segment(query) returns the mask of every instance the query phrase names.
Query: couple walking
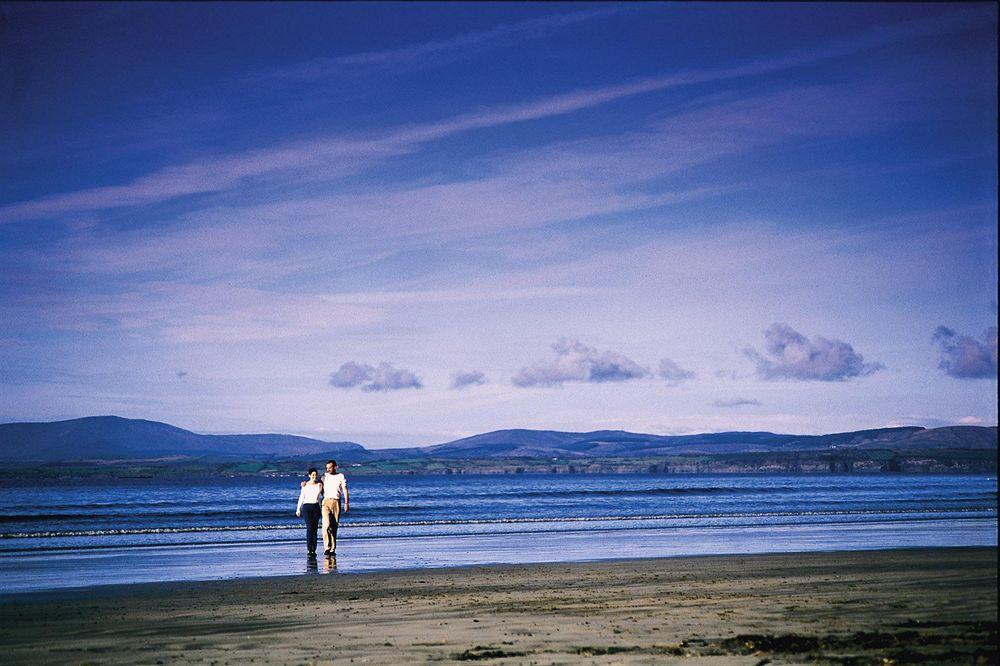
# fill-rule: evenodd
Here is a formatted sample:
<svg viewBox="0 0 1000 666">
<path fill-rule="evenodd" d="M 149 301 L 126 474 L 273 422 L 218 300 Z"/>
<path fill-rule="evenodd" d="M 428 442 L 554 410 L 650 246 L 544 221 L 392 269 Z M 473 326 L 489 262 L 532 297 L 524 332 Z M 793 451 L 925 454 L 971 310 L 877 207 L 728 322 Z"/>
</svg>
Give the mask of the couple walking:
<svg viewBox="0 0 1000 666">
<path fill-rule="evenodd" d="M 307 546 L 309 555 L 315 555 L 317 544 L 316 530 L 321 520 L 323 533 L 324 555 L 333 557 L 336 553 L 336 537 L 341 511 L 341 498 L 343 498 L 343 513 L 349 512 L 349 496 L 344 475 L 337 472 L 337 463 L 330 459 L 326 463 L 326 471 L 321 480 L 315 467 L 308 470 L 309 480 L 302 483 L 295 516 L 305 517 L 307 532 Z"/>
</svg>

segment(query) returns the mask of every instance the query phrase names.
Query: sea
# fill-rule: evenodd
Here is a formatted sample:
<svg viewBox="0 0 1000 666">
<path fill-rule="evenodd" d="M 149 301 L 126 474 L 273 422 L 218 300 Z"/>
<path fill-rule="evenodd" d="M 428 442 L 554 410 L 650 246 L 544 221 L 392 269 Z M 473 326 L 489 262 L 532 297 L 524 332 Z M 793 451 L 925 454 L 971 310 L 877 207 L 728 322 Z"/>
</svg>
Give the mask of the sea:
<svg viewBox="0 0 1000 666">
<path fill-rule="evenodd" d="M 304 574 L 346 574 L 393 569 L 707 555 L 997 545 L 997 477 L 981 475 L 699 475 L 639 474 L 617 475 L 563 474 L 349 476 L 351 505 L 339 528 L 337 558 L 307 557 L 304 522 L 294 516 L 300 477 L 77 480 L 0 480 L 0 596 L 103 585 Z"/>
</svg>

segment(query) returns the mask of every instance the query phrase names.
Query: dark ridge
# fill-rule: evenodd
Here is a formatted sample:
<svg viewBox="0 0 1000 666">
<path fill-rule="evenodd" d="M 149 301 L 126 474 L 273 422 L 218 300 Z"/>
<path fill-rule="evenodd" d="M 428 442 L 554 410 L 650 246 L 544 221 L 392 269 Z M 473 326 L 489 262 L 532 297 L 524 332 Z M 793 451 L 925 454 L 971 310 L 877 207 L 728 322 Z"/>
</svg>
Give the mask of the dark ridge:
<svg viewBox="0 0 1000 666">
<path fill-rule="evenodd" d="M 568 461 L 578 458 L 627 458 L 676 455 L 704 455 L 781 452 L 848 452 L 852 450 L 919 451 L 952 450 L 996 451 L 997 427 L 957 426 L 929 429 L 914 426 L 875 429 L 820 435 L 798 435 L 763 432 L 729 432 L 688 435 L 661 435 L 613 431 L 571 432 L 519 429 L 499 430 L 428 447 L 369 450 L 355 442 L 331 442 L 287 434 L 203 435 L 160 422 L 108 416 L 100 416 L 46 423 L 0 423 L 0 461 L 23 463 L 35 462 L 169 460 L 282 460 L 335 458 L 344 463 L 429 459 L 550 458 Z"/>
</svg>

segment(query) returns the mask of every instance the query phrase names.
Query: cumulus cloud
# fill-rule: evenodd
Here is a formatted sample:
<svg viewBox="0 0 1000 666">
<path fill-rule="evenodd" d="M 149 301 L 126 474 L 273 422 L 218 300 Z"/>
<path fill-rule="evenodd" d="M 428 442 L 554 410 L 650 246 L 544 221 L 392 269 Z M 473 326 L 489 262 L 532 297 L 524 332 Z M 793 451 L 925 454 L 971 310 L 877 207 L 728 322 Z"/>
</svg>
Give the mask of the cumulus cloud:
<svg viewBox="0 0 1000 666">
<path fill-rule="evenodd" d="M 553 361 L 539 362 L 529 367 L 522 368 L 512 379 L 513 385 L 521 387 L 544 386 L 553 386 L 568 382 L 591 382 L 595 383 L 630 380 L 651 376 L 651 371 L 625 356 L 612 351 L 599 351 L 576 340 L 562 338 L 551 346 L 557 356 Z"/>
<path fill-rule="evenodd" d="M 452 374 L 451 389 L 460 389 L 476 385 L 480 385 L 486 383 L 485 375 L 481 372 L 473 370 L 471 371 L 460 371 Z"/>
<path fill-rule="evenodd" d="M 668 358 L 663 358 L 660 362 L 658 375 L 671 385 L 676 385 L 681 383 L 694 377 L 694 373 L 681 367 L 675 362 Z"/>
<path fill-rule="evenodd" d="M 776 322 L 764 331 L 765 343 L 765 352 L 761 353 L 750 346 L 743 353 L 756 364 L 758 377 L 769 380 L 836 381 L 842 381 L 855 377 L 867 376 L 885 368 L 881 363 L 869 363 L 846 342 L 817 336 L 811 340 L 786 324 Z"/>
<path fill-rule="evenodd" d="M 940 356 L 938 367 L 949 376 L 962 379 L 993 378 L 997 377 L 998 339 L 998 327 L 991 327 L 984 331 L 981 342 L 970 336 L 962 335 L 944 326 L 938 326 L 933 335 L 933 339 L 939 348 Z"/>
<path fill-rule="evenodd" d="M 732 408 L 744 406 L 759 406 L 763 403 L 755 399 L 742 398 L 736 397 L 738 398 L 726 399 L 717 399 L 711 404 L 716 407 L 725 408 Z"/>
<path fill-rule="evenodd" d="M 342 364 L 338 370 L 331 374 L 329 382 L 331 386 L 342 388 L 352 388 L 360 385 L 372 377 L 374 370 L 372 366 L 351 361 Z"/>
<path fill-rule="evenodd" d="M 330 375 L 329 382 L 331 386 L 348 389 L 358 387 L 367 392 L 387 391 L 410 388 L 422 388 L 423 384 L 417 375 L 410 370 L 396 368 L 390 363 L 382 362 L 376 367 L 351 361 L 342 364 L 338 370 Z"/>
</svg>

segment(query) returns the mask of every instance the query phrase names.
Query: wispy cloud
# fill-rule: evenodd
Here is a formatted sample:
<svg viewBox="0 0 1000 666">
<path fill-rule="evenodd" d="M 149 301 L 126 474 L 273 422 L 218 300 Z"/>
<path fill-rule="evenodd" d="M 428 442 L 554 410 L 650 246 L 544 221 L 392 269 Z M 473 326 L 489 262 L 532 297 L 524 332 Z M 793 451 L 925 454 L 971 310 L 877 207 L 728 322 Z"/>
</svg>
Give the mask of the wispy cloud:
<svg viewBox="0 0 1000 666">
<path fill-rule="evenodd" d="M 529 367 L 522 368 L 511 380 L 514 385 L 520 387 L 555 386 L 568 382 L 589 382 L 594 383 L 626 381 L 651 376 L 650 371 L 622 354 L 611 351 L 600 351 L 577 340 L 562 338 L 551 346 L 557 358 L 550 361 L 539 362 Z"/>
<path fill-rule="evenodd" d="M 318 169 L 329 178 L 350 174 L 380 159 L 405 152 L 411 149 L 398 143 L 375 140 L 344 141 L 335 139 L 321 139 L 221 156 L 206 157 L 180 165 L 162 168 L 122 185 L 100 187 L 53 195 L 0 207 L 0 223 L 38 219 L 110 209 L 153 205 L 180 197 L 223 191 L 258 178 L 277 173 L 307 175 L 311 169 Z"/>
<path fill-rule="evenodd" d="M 940 353 L 939 368 L 952 377 L 960 379 L 969 379 L 996 378 L 998 370 L 998 327 L 990 327 L 985 330 L 980 341 L 970 336 L 959 334 L 946 326 L 940 326 L 934 332 L 933 339 Z"/>
<path fill-rule="evenodd" d="M 362 241 L 370 250 L 373 234 L 380 240 L 438 234 L 470 236 L 537 227 L 569 220 L 677 205 L 722 195 L 746 185 L 739 183 L 669 189 L 669 183 L 660 182 L 655 192 L 643 185 L 748 150 L 802 136 L 843 136 L 864 132 L 908 117 L 898 107 L 893 114 L 877 112 L 858 102 L 879 88 L 883 101 L 890 92 L 872 80 L 860 84 L 802 87 L 713 104 L 666 119 L 644 130 L 614 136 L 564 142 L 501 156 L 484 163 L 485 174 L 450 182 L 375 188 L 370 192 L 306 197 L 257 205 L 217 206 L 188 215 L 178 242 L 195 241 L 219 246 L 209 250 L 221 257 L 250 243 L 264 249 L 285 245 L 307 226 L 315 243 L 331 242 L 331 248 L 342 247 L 344 238 Z M 90 262 L 99 270 L 148 254 L 144 251 L 116 254 L 104 246 L 99 249 L 109 259 Z M 172 253 L 169 230 L 164 238 L 144 241 L 171 262 L 185 253 Z M 134 261 L 138 269 L 149 269 L 150 261 Z M 896 97 L 906 99 L 910 90 L 896 91 Z M 210 225 L 212 233 L 202 234 L 199 230 Z M 282 260 L 274 268 L 284 270 Z"/>
<path fill-rule="evenodd" d="M 329 303 L 309 294 L 279 292 L 220 284 L 190 284 L 163 282 L 149 282 L 110 292 L 82 294 L 72 290 L 36 290 L 4 305 L 8 322 L 31 322 L 34 327 L 42 323 L 48 329 L 80 332 L 111 331 L 122 333 L 141 333 L 155 339 L 187 343 L 235 343 L 287 339 L 328 333 L 333 330 L 375 324 L 385 317 L 381 310 L 357 305 Z"/>
<path fill-rule="evenodd" d="M 251 78 L 255 81 L 276 80 L 308 81 L 326 77 L 355 73 L 371 67 L 384 67 L 392 73 L 418 69 L 426 69 L 469 58 L 487 51 L 511 46 L 526 40 L 541 38 L 553 32 L 582 22 L 605 17 L 624 11 L 623 6 L 606 6 L 593 9 L 550 15 L 498 26 L 485 30 L 467 32 L 445 39 L 411 44 L 389 49 L 368 51 L 314 60 L 271 70 Z"/>
<path fill-rule="evenodd" d="M 756 364 L 758 376 L 770 380 L 839 381 L 870 375 L 884 368 L 880 363 L 869 363 L 847 343 L 839 340 L 820 337 L 811 340 L 786 324 L 776 323 L 764 331 L 765 347 L 764 355 L 750 346 L 743 353 Z"/>
<path fill-rule="evenodd" d="M 677 385 L 693 378 L 696 375 L 692 372 L 683 368 L 669 358 L 663 358 L 660 362 L 658 375 L 670 385 Z"/>
<path fill-rule="evenodd" d="M 567 286 L 541 286 L 516 289 L 499 289 L 495 288 L 394 291 L 352 292 L 322 295 L 322 299 L 333 303 L 383 305 L 401 305 L 419 303 L 453 303 L 491 301 L 584 297 L 611 294 L 612 290 L 602 288 Z"/>
<path fill-rule="evenodd" d="M 124 184 L 51 195 L 0 207 L 0 223 L 44 218 L 114 208 L 155 204 L 182 196 L 222 191 L 251 180 L 280 172 L 305 175 L 318 168 L 329 179 L 356 172 L 382 159 L 416 150 L 420 144 L 476 129 L 495 127 L 567 114 L 627 97 L 676 87 L 764 74 L 808 65 L 905 39 L 962 28 L 979 17 L 979 13 L 958 11 L 946 17 L 875 29 L 826 47 L 734 67 L 667 74 L 615 85 L 585 89 L 549 96 L 533 101 L 462 114 L 441 121 L 391 129 L 385 132 L 355 137 L 325 137 L 216 157 L 209 157 L 155 171 Z"/>
<path fill-rule="evenodd" d="M 341 365 L 339 369 L 330 375 L 329 384 L 334 387 L 348 389 L 358 387 L 367 392 L 384 392 L 410 388 L 419 389 L 423 387 L 421 380 L 413 371 L 397 368 L 387 362 L 382 362 L 375 366 L 350 361 Z"/>
<path fill-rule="evenodd" d="M 755 399 L 742 398 L 736 397 L 738 398 L 724 399 L 718 399 L 712 402 L 712 406 L 720 408 L 735 408 L 745 406 L 759 406 L 763 403 Z"/>
</svg>

